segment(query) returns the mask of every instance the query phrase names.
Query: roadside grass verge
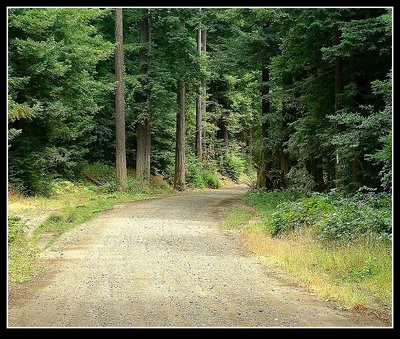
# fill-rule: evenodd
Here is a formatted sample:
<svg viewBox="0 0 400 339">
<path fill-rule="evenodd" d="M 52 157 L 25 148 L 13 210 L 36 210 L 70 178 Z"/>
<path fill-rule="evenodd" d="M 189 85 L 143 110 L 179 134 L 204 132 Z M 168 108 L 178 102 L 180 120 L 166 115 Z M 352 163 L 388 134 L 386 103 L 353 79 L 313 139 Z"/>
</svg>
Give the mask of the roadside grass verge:
<svg viewBox="0 0 400 339">
<path fill-rule="evenodd" d="M 9 283 L 22 283 L 29 277 L 33 276 L 38 272 L 39 268 L 36 261 L 37 251 L 32 240 L 28 238 L 25 230 L 26 226 L 21 220 L 21 219 L 15 216 L 8 216 L 8 267 Z"/>
<path fill-rule="evenodd" d="M 225 227 L 229 229 L 238 229 L 248 223 L 254 215 L 254 211 L 240 206 L 233 206 L 235 207 L 230 207 L 227 209 L 226 216 L 224 223 Z"/>
<path fill-rule="evenodd" d="M 140 200 L 172 194 L 172 189 L 159 180 L 152 180 L 150 184 L 143 184 L 130 176 L 127 188 L 123 191 L 115 190 L 114 183 L 109 181 L 99 186 L 86 182 L 75 183 L 68 181 L 62 181 L 54 182 L 53 193 L 50 197 L 19 197 L 12 195 L 8 202 L 8 279 L 9 283 L 21 283 L 30 279 L 41 269 L 37 257 L 41 249 L 50 247 L 62 234 L 85 222 L 101 211 L 113 208 L 114 203 Z"/>
<path fill-rule="evenodd" d="M 233 224 L 236 229 L 243 228 L 242 239 L 245 246 L 263 261 L 289 276 L 304 286 L 313 290 L 322 298 L 328 301 L 336 301 L 339 306 L 346 309 L 370 309 L 382 313 L 384 317 L 390 317 L 392 306 L 392 259 L 391 236 L 387 233 L 389 221 L 385 218 L 391 215 L 387 197 L 368 197 L 364 200 L 325 195 L 307 197 L 297 192 L 274 191 L 267 193 L 249 193 L 241 200 L 256 209 L 255 222 L 248 224 L 248 218 L 240 217 L 242 212 L 227 212 L 227 220 L 234 220 Z M 359 214 L 366 215 L 367 220 L 362 219 Z M 352 204 L 356 204 L 358 207 L 354 212 Z M 229 226 L 232 222 L 227 221 L 225 225 Z M 375 218 L 369 222 L 373 214 Z"/>
</svg>

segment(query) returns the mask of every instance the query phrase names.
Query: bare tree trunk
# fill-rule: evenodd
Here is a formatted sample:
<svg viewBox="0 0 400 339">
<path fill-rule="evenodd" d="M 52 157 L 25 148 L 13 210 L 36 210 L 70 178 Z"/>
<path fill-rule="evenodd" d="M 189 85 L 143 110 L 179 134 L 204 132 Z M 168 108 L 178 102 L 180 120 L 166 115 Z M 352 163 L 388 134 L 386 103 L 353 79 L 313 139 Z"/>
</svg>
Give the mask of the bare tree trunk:
<svg viewBox="0 0 400 339">
<path fill-rule="evenodd" d="M 176 141 L 175 164 L 174 189 L 180 191 L 184 191 L 186 187 L 185 186 L 185 132 L 186 128 L 185 123 L 185 83 L 183 79 L 179 79 L 178 84 L 177 96 L 178 104 L 178 109 L 176 123 Z M 182 18 L 180 21 L 181 27 L 185 26 L 184 20 Z"/>
<path fill-rule="evenodd" d="M 282 187 L 286 188 L 286 176 L 289 171 L 289 161 L 287 153 L 284 152 L 283 149 L 280 149 L 279 153 L 280 159 L 281 177 L 282 183 Z"/>
<path fill-rule="evenodd" d="M 266 147 L 266 140 L 268 136 L 268 124 L 265 118 L 270 111 L 270 105 L 269 101 L 265 96 L 269 91 L 269 86 L 264 84 L 269 81 L 269 70 L 265 66 L 262 70 L 262 80 L 263 84 L 261 92 L 262 98 L 262 117 L 264 118 L 262 124 L 262 138 L 261 157 L 260 164 L 258 169 L 257 178 L 257 188 L 271 188 L 269 176 L 268 177 L 271 166 L 268 155 L 268 151 Z"/>
<path fill-rule="evenodd" d="M 115 11 L 115 35 L 116 43 L 115 66 L 116 82 L 117 80 L 115 97 L 116 109 L 115 115 L 116 123 L 116 168 L 117 184 L 120 189 L 125 187 L 127 182 L 126 154 L 125 139 L 125 111 L 124 88 L 124 63 L 123 40 L 123 22 L 122 9 L 118 7 Z"/>
<path fill-rule="evenodd" d="M 335 112 L 337 113 L 340 109 L 340 101 L 339 99 L 340 95 L 343 91 L 343 81 L 342 77 L 343 71 L 343 65 L 341 56 L 336 56 L 335 59 Z M 336 183 L 336 188 L 341 188 L 340 160 L 338 151 L 336 151 L 336 165 L 335 169 Z M 335 30 L 335 45 L 339 44 L 340 40 L 340 32 L 337 27 Z M 337 123 L 336 128 L 338 134 L 341 130 L 341 126 Z"/>
<path fill-rule="evenodd" d="M 200 84 L 196 98 L 196 124 L 195 147 L 195 155 L 197 156 L 200 166 L 202 162 L 202 94 L 203 90 Z M 197 33 L 197 49 L 199 57 L 201 59 L 202 49 L 202 30 L 200 25 Z"/>
<path fill-rule="evenodd" d="M 249 159 L 249 163 L 252 167 L 253 165 L 253 128 L 251 124 L 249 127 L 248 135 L 248 139 Z"/>
<path fill-rule="evenodd" d="M 204 26 L 201 32 L 201 38 L 202 50 L 202 54 L 205 54 L 207 50 L 207 31 L 205 27 Z M 204 82 L 202 88 L 202 110 L 205 114 L 207 107 L 206 103 L 207 95 L 207 86 L 206 82 Z"/>
<path fill-rule="evenodd" d="M 185 190 L 185 82 L 181 79 L 178 84 L 178 104 L 179 108 L 177 116 L 176 127 L 176 147 L 175 166 L 174 189 L 181 191 Z"/>
<path fill-rule="evenodd" d="M 143 105 L 142 119 L 138 119 L 137 126 L 137 141 L 136 164 L 136 177 L 141 179 L 146 182 L 148 182 L 150 175 L 150 161 L 151 139 L 150 125 L 151 107 L 149 100 L 148 83 L 149 81 L 148 76 L 150 44 L 150 22 L 148 9 L 142 9 L 142 17 L 140 27 L 140 43 L 145 45 L 141 47 L 139 54 L 139 72 L 141 76 L 141 82 L 143 93 L 140 98 Z"/>
<path fill-rule="evenodd" d="M 325 186 L 323 174 L 323 169 L 322 165 L 323 161 L 322 157 L 316 157 L 314 161 L 315 170 L 314 171 L 314 180 L 316 184 L 316 187 L 317 191 L 323 191 L 325 188 Z"/>
</svg>

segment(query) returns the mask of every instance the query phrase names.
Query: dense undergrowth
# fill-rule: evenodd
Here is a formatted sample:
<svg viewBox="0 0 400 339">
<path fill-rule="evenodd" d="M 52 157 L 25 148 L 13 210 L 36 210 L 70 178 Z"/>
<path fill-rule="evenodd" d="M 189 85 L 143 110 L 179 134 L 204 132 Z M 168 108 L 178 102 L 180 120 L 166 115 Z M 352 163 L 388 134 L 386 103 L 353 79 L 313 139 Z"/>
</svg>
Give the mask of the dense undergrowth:
<svg viewBox="0 0 400 339">
<path fill-rule="evenodd" d="M 228 212 L 226 223 L 231 228 L 245 227 L 243 238 L 247 246 L 264 260 L 275 267 L 287 273 L 304 285 L 314 290 L 323 298 L 336 301 L 344 308 L 371 308 L 390 315 L 392 304 L 392 246 L 391 233 L 392 229 L 391 196 L 385 193 L 363 192 L 347 196 L 332 192 L 323 194 L 317 193 L 309 194 L 291 191 L 256 192 L 249 192 L 242 200 L 254 208 L 253 214 L 237 208 Z M 248 221 L 252 218 L 257 220 L 250 225 Z"/>
</svg>

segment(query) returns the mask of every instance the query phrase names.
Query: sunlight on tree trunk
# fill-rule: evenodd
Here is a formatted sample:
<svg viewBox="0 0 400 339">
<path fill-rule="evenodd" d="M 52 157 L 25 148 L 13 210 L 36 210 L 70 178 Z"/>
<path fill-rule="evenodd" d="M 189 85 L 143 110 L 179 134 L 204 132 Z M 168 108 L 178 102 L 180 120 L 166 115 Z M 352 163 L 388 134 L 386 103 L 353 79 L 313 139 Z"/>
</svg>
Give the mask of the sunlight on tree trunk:
<svg viewBox="0 0 400 339">
<path fill-rule="evenodd" d="M 139 53 L 139 69 L 141 77 L 142 92 L 141 95 L 141 102 L 143 105 L 142 110 L 137 123 L 137 142 L 136 165 L 136 177 L 148 183 L 150 176 L 150 163 L 151 141 L 150 118 L 151 120 L 151 108 L 149 88 L 148 89 L 149 83 L 148 75 L 150 61 L 149 56 L 151 39 L 149 9 L 142 9 L 141 11 L 142 17 L 140 25 L 140 42 L 142 46 Z"/>
<path fill-rule="evenodd" d="M 123 24 L 122 9 L 118 7 L 115 11 L 115 36 L 116 42 L 115 65 L 115 71 L 117 83 L 115 99 L 116 103 L 116 165 L 117 183 L 118 187 L 122 189 L 126 186 L 127 180 L 126 157 L 125 140 L 125 110 L 124 87 L 124 63 L 123 40 Z"/>
</svg>

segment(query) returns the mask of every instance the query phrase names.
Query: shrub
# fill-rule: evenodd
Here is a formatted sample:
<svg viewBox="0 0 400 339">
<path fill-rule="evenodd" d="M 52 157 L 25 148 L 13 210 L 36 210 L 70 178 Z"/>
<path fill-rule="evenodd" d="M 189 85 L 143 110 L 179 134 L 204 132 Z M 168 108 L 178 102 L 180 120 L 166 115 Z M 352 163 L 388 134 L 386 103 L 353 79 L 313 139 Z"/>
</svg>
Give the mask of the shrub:
<svg viewBox="0 0 400 339">
<path fill-rule="evenodd" d="M 283 232 L 306 226 L 306 227 L 311 226 L 316 224 L 328 214 L 334 208 L 329 197 L 321 195 L 313 195 L 313 196 L 299 200 L 298 202 L 286 202 L 277 206 L 277 212 L 273 213 L 272 224 L 273 236 Z"/>
<path fill-rule="evenodd" d="M 221 185 L 218 179 L 215 174 L 209 171 L 203 171 L 203 179 L 206 186 L 210 188 L 216 188 L 216 189 L 221 187 Z"/>
<path fill-rule="evenodd" d="M 86 165 L 81 168 L 81 174 L 84 178 L 97 181 L 101 183 L 111 182 L 115 181 L 116 175 L 114 166 L 98 162 L 95 163 Z"/>
<path fill-rule="evenodd" d="M 291 201 L 282 203 L 277 206 L 276 212 L 272 214 L 271 227 L 271 232 L 274 236 L 302 227 L 314 227 L 317 239 L 332 240 L 351 240 L 368 233 L 391 235 L 391 211 L 386 196 L 381 196 L 372 194 L 368 203 L 358 195 L 346 198 L 331 194 L 329 195 L 314 194 L 311 197 L 303 198 L 297 201 Z"/>
<path fill-rule="evenodd" d="M 239 157 L 234 155 L 230 155 L 228 154 L 222 158 L 222 160 L 220 164 L 220 171 L 222 174 L 227 176 L 233 180 L 237 182 L 242 174 L 244 173 L 245 167 L 244 161 Z"/>
<path fill-rule="evenodd" d="M 368 206 L 346 201 L 346 203 L 337 207 L 335 211 L 326 218 L 321 224 L 321 229 L 318 235 L 318 239 L 333 240 L 350 240 L 361 236 L 367 233 L 384 234 L 391 234 L 391 211 L 386 209 L 382 210 L 377 209 L 373 209 Z"/>
<path fill-rule="evenodd" d="M 295 166 L 290 169 L 289 174 L 288 172 L 286 176 L 288 187 L 288 189 L 297 191 L 306 192 L 312 192 L 316 185 L 316 184 L 313 178 L 307 171 L 304 167 L 296 166 Z"/>
<path fill-rule="evenodd" d="M 206 185 L 203 178 L 198 161 L 192 156 L 188 156 L 186 160 L 186 166 L 185 170 L 186 180 L 188 185 L 193 188 L 205 188 Z"/>
</svg>

